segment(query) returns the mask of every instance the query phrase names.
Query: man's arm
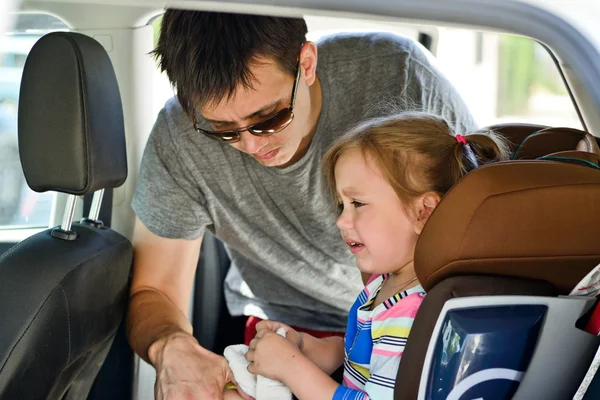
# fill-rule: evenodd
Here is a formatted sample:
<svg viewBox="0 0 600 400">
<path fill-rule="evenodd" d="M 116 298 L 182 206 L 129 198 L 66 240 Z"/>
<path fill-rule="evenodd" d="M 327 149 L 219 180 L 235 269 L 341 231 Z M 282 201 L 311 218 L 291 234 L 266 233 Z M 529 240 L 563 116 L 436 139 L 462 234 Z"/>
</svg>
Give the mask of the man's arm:
<svg viewBox="0 0 600 400">
<path fill-rule="evenodd" d="M 195 240 L 167 239 L 154 234 L 136 217 L 133 243 L 134 251 L 133 277 L 130 294 L 130 301 L 127 320 L 129 342 L 134 351 L 147 362 L 151 362 L 148 353 L 150 346 L 155 353 L 168 336 L 178 333 L 192 335 L 192 327 L 187 318 L 191 292 L 200 250 L 201 238 Z"/>
<path fill-rule="evenodd" d="M 192 327 L 187 318 L 190 296 L 199 255 L 201 239 L 190 240 L 162 238 L 154 234 L 137 219 L 134 234 L 134 254 L 133 279 L 127 321 L 127 331 L 130 344 L 133 350 L 156 369 L 155 397 L 159 400 L 186 396 L 196 398 L 223 399 L 223 391 L 226 383 L 234 378 L 224 357 L 215 354 L 201 347 L 192 335 Z"/>
</svg>

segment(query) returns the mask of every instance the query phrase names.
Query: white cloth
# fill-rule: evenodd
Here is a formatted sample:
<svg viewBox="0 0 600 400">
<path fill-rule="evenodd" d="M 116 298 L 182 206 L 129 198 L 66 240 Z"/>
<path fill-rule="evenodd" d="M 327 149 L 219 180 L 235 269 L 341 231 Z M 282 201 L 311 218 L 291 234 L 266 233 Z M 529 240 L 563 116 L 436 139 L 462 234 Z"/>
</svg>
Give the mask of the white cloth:
<svg viewBox="0 0 600 400">
<path fill-rule="evenodd" d="M 232 345 L 225 348 L 224 355 L 227 360 L 237 382 L 242 391 L 258 400 L 283 400 L 292 399 L 292 392 L 281 382 L 248 372 L 247 368 L 250 363 L 245 359 L 245 355 L 248 350 L 248 346 L 241 344 L 239 345 Z M 281 328 L 276 332 L 284 338 L 286 333 L 284 328 Z"/>
</svg>

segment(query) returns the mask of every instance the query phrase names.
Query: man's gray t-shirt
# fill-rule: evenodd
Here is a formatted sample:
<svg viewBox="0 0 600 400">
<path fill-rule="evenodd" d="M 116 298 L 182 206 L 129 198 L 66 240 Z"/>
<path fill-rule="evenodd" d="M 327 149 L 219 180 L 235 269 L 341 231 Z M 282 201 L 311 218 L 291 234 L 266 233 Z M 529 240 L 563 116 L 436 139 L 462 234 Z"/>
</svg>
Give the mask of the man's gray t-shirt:
<svg viewBox="0 0 600 400">
<path fill-rule="evenodd" d="M 145 149 L 137 189 L 131 204 L 138 217 L 152 232 L 163 237 L 190 239 L 199 238 L 207 228 L 225 243 L 233 264 L 225 283 L 226 299 L 231 315 L 252 315 L 310 329 L 345 331 L 348 310 L 363 286 L 354 258 L 341 238 L 320 165 L 321 159 L 331 142 L 365 118 L 389 114 L 389 104 L 400 110 L 428 111 L 442 116 L 462 134 L 474 130 L 475 124 L 466 106 L 449 83 L 430 62 L 420 46 L 408 39 L 389 34 L 371 33 L 337 35 L 323 39 L 318 45 L 317 75 L 322 87 L 322 108 L 316 131 L 306 154 L 297 163 L 285 168 L 264 167 L 250 156 L 196 132 L 175 97 L 168 101 L 158 117 Z"/>
</svg>

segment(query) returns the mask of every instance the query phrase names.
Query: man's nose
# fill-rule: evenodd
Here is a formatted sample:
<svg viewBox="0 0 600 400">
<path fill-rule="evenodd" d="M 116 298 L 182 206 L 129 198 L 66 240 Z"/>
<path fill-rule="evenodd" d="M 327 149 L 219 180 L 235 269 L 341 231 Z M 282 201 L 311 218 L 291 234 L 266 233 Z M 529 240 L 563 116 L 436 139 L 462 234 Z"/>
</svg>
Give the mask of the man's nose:
<svg viewBox="0 0 600 400">
<path fill-rule="evenodd" d="M 253 154 L 258 152 L 258 150 L 265 146 L 268 142 L 268 139 L 265 137 L 260 137 L 252 134 L 247 131 L 240 132 L 240 146 L 245 152 Z"/>
</svg>

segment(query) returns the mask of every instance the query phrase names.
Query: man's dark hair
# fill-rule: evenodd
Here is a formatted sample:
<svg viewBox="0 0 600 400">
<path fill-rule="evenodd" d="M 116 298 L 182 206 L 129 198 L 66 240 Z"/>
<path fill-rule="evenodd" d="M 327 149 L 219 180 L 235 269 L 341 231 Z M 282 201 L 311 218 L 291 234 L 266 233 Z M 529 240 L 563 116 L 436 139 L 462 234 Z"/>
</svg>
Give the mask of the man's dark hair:
<svg viewBox="0 0 600 400">
<path fill-rule="evenodd" d="M 210 104 L 216 104 L 225 98 L 229 99 L 240 84 L 246 88 L 251 88 L 254 78 L 249 69 L 261 56 L 275 61 L 282 70 L 295 76 L 299 51 L 306 39 L 307 27 L 303 19 L 168 9 L 164 14 L 157 48 L 152 53 L 158 61 L 161 70 L 166 72 L 171 83 L 176 89 L 178 99 L 186 113 L 192 116 L 197 108 Z"/>
</svg>

